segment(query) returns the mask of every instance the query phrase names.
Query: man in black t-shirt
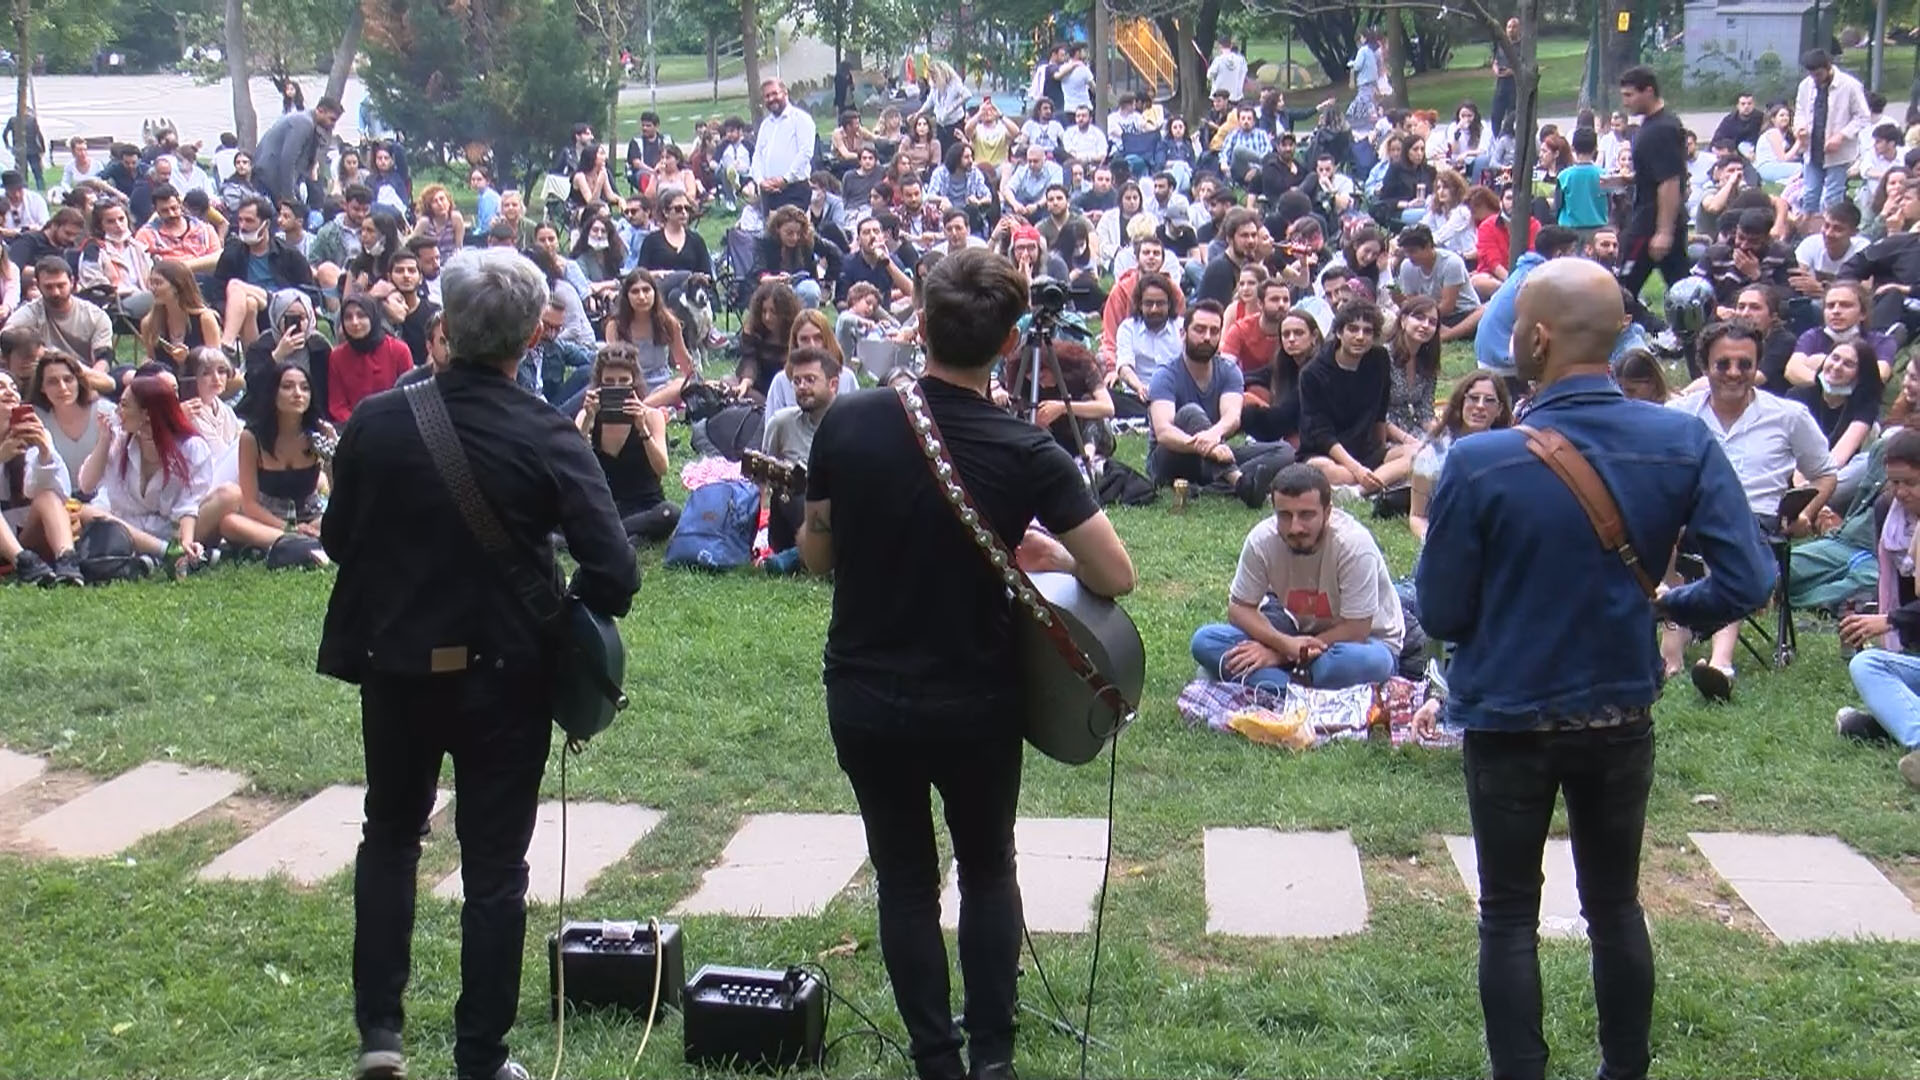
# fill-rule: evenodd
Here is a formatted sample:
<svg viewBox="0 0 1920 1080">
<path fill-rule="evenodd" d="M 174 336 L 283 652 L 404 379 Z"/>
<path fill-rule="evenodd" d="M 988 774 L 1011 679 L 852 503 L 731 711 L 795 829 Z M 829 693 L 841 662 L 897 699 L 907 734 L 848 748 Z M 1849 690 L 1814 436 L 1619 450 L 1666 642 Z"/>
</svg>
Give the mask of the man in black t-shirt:
<svg viewBox="0 0 1920 1080">
<path fill-rule="evenodd" d="M 1653 270 L 1658 269 L 1669 287 L 1688 274 L 1686 210 L 1687 159 L 1685 130 L 1676 116 L 1667 111 L 1661 98 L 1657 78 L 1649 67 L 1635 66 L 1622 74 L 1619 83 L 1624 108 L 1641 118 L 1641 125 L 1631 144 L 1635 189 L 1634 206 L 1623 236 L 1622 282 L 1636 297 Z"/>
<path fill-rule="evenodd" d="M 1014 612 L 999 574 L 946 499 L 895 390 L 882 388 L 843 396 L 822 418 L 812 445 L 800 552 L 810 572 L 835 575 L 823 677 L 831 737 L 860 807 L 878 887 L 881 947 L 919 1078 L 1012 1077 L 1017 965 L 1023 923 L 1012 839 L 1022 758 Z M 1046 431 L 995 407 L 989 398 L 991 367 L 1019 346 L 1018 319 L 1026 310 L 1028 281 L 1003 258 L 981 248 L 947 254 L 925 280 L 921 335 L 928 357 L 919 389 L 962 486 L 970 492 L 980 516 L 1026 569 L 1068 571 L 1097 594 L 1122 595 L 1134 586 L 1133 564 L 1069 456 Z M 953 1019 L 946 950 L 939 926 L 941 872 L 930 813 L 929 788 L 940 790 L 959 868 L 961 921 L 970 929 L 962 963 L 970 1072 Z"/>
</svg>

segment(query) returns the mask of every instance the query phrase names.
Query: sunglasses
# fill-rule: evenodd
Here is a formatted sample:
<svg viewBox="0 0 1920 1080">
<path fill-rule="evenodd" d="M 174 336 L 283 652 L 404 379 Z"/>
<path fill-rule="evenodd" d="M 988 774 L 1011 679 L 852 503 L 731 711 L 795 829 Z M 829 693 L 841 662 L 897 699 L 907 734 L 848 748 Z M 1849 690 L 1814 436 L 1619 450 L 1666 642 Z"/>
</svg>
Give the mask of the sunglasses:
<svg viewBox="0 0 1920 1080">
<path fill-rule="evenodd" d="M 1752 372 L 1756 367 L 1755 362 L 1750 360 L 1723 360 L 1715 361 L 1712 366 L 1714 371 L 1722 374 L 1736 372 L 1743 374 Z"/>
<path fill-rule="evenodd" d="M 672 213 L 690 213 L 692 207 L 687 204 L 677 204 L 669 207 L 667 212 Z"/>
</svg>

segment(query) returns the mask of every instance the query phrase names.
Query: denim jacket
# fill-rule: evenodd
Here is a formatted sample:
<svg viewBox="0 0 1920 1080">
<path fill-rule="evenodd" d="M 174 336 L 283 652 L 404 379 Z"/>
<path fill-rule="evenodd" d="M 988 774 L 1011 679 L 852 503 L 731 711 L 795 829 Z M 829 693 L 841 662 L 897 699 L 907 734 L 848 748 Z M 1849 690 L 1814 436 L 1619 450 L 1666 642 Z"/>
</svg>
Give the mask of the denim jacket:
<svg viewBox="0 0 1920 1080">
<path fill-rule="evenodd" d="M 1420 620 L 1427 634 L 1457 645 L 1449 672 L 1449 714 L 1470 729 L 1521 730 L 1536 726 L 1543 713 L 1581 714 L 1606 706 L 1650 706 L 1661 694 L 1661 666 L 1650 605 L 1631 571 L 1601 546 L 1571 490 L 1526 448 L 1524 432 L 1496 430 L 1455 441 L 1430 502 L 1428 538 L 1417 571 Z M 1666 616 L 1702 634 L 1723 626 L 1764 605 L 1777 577 L 1733 468 L 1705 426 L 1692 417 L 1626 398 L 1606 376 L 1562 379 L 1540 392 L 1523 422 L 1565 434 L 1600 474 L 1618 504 L 1634 548 L 1652 576 L 1662 575 L 1683 529 L 1710 569 L 1708 576 L 1665 594 Z"/>
</svg>

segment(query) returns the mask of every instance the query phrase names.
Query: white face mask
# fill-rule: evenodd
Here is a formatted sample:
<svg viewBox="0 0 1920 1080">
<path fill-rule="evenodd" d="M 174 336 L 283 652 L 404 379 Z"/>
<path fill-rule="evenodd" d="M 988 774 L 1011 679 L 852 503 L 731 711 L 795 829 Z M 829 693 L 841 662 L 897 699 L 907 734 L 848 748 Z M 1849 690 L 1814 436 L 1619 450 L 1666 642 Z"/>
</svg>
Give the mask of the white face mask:
<svg viewBox="0 0 1920 1080">
<path fill-rule="evenodd" d="M 1816 376 L 1824 394 L 1836 396 L 1849 395 L 1853 389 L 1853 383 L 1839 384 L 1834 384 L 1824 370 Z"/>
<path fill-rule="evenodd" d="M 384 253 L 386 245 L 384 239 L 380 239 L 369 245 L 364 245 L 365 253 L 373 257 L 379 257 Z"/>
<path fill-rule="evenodd" d="M 606 250 L 609 246 L 609 241 L 607 237 L 603 236 L 590 236 L 588 240 L 588 247 L 593 250 Z"/>
<path fill-rule="evenodd" d="M 126 241 L 131 234 L 129 229 L 126 226 L 123 225 L 105 230 L 105 235 L 108 239 L 117 243 Z"/>
<path fill-rule="evenodd" d="M 262 224 L 251 231 L 243 231 L 239 234 L 242 241 L 249 245 L 259 244 L 268 237 L 268 229 Z"/>
<path fill-rule="evenodd" d="M 1833 343 L 1851 342 L 1860 335 L 1860 327 L 1856 326 L 1843 330 L 1828 327 L 1826 331 Z"/>
</svg>

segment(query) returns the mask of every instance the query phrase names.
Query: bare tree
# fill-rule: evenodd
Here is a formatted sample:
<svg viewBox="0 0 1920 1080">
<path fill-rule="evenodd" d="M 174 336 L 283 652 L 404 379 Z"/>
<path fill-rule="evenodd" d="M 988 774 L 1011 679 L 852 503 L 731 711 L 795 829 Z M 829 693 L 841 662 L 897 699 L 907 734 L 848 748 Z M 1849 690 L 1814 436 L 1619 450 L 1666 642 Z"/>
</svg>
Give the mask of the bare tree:
<svg viewBox="0 0 1920 1080">
<path fill-rule="evenodd" d="M 225 48 L 229 79 L 232 91 L 236 135 L 241 147 L 250 150 L 255 147 L 258 134 L 258 122 L 251 96 L 250 65 L 243 0 L 225 0 Z"/>
<path fill-rule="evenodd" d="M 1503 19 L 1488 6 L 1487 0 L 1455 0 L 1446 3 L 1435 0 L 1389 0 L 1378 7 L 1390 11 L 1420 11 L 1457 15 L 1478 25 L 1495 46 L 1509 49 L 1516 83 L 1514 182 L 1517 186 L 1514 213 L 1509 224 L 1510 259 L 1516 260 L 1529 249 L 1530 199 L 1520 197 L 1529 190 L 1537 152 L 1536 133 L 1540 74 L 1536 46 L 1538 27 L 1538 0 L 1519 0 L 1516 14 L 1521 24 L 1520 42 L 1507 46 Z M 1255 11 L 1292 18 L 1315 17 L 1351 9 L 1352 4 L 1329 0 L 1254 0 Z M 1395 91 L 1404 93 L 1404 79 Z"/>
<path fill-rule="evenodd" d="M 360 3 L 352 1 L 349 5 L 346 24 L 339 44 L 336 48 L 325 89 L 325 95 L 339 101 L 345 89 L 346 83 L 352 72 L 364 25 L 364 9 Z"/>
</svg>

